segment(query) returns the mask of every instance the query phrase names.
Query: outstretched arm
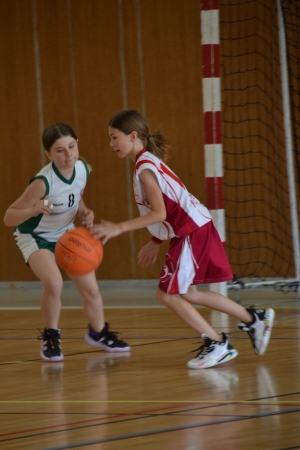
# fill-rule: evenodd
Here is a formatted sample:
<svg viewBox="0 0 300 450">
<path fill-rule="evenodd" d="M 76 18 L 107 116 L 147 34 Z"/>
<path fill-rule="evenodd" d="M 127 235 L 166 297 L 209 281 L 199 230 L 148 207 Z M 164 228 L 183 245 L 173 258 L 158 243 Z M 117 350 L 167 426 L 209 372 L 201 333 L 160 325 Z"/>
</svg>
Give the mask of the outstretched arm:
<svg viewBox="0 0 300 450">
<path fill-rule="evenodd" d="M 119 235 L 123 233 L 139 229 L 144 228 L 155 223 L 161 222 L 166 219 L 166 210 L 162 194 L 155 175 L 150 169 L 145 169 L 141 172 L 140 177 L 141 181 L 146 192 L 151 209 L 146 215 L 123 222 L 117 223 L 109 222 L 101 219 L 101 224 L 93 225 L 90 229 L 91 233 L 95 235 L 96 238 L 103 238 L 103 245 L 111 238 Z"/>
<path fill-rule="evenodd" d="M 4 224 L 9 227 L 10 226 L 16 226 L 30 218 L 38 216 L 40 214 L 44 214 L 48 215 L 51 214 L 51 204 L 43 201 L 48 199 L 47 195 L 45 198 L 46 189 L 45 182 L 41 179 L 36 179 L 27 187 L 23 193 L 7 210 L 4 217 Z"/>
</svg>

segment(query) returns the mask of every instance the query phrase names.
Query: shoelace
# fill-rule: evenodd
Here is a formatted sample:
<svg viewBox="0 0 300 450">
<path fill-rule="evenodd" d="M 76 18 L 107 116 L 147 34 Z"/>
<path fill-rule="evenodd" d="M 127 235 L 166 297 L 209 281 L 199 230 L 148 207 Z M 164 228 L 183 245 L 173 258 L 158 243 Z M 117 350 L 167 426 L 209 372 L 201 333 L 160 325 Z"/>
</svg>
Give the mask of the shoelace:
<svg viewBox="0 0 300 450">
<path fill-rule="evenodd" d="M 199 352 L 198 355 L 202 354 L 205 355 L 208 353 L 208 349 L 210 348 L 211 344 L 215 342 L 216 341 L 211 340 L 211 342 L 209 345 L 205 339 L 201 346 L 196 349 L 189 352 L 187 353 L 193 353 L 198 351 Z M 206 347 L 206 351 L 205 349 Z"/>
<path fill-rule="evenodd" d="M 107 331 L 103 337 L 107 338 L 109 340 L 118 340 L 117 336 L 118 334 L 118 332 L 110 331 L 111 330 Z"/>
<path fill-rule="evenodd" d="M 200 354 L 204 356 L 208 353 L 208 351 L 209 347 L 211 346 L 206 343 L 203 343 L 200 347 L 196 349 L 189 352 L 187 353 L 191 353 L 198 352 L 197 356 L 201 355 Z M 203 350 L 206 348 L 207 348 L 207 350 Z"/>
<path fill-rule="evenodd" d="M 244 322 L 240 322 L 238 325 L 238 327 L 240 330 L 249 332 L 251 331 L 251 327 L 252 323 L 250 322 L 248 323 Z M 256 310 L 254 305 L 252 305 L 247 308 L 248 313 L 250 309 L 253 313 L 253 315 L 255 318 L 254 313 Z"/>
<path fill-rule="evenodd" d="M 204 340 L 204 341 L 200 347 L 196 349 L 189 352 L 187 353 L 193 353 L 197 351 L 199 352 L 198 355 L 202 354 L 205 355 L 208 353 L 208 349 L 210 348 L 212 344 L 218 342 L 210 339 L 211 343 L 209 344 L 207 343 L 205 339 Z M 224 333 L 223 331 L 222 336 L 225 341 L 225 338 L 232 333 Z M 207 350 L 203 350 L 206 348 L 207 348 Z"/>
<path fill-rule="evenodd" d="M 59 348 L 59 338 L 57 337 L 54 338 L 56 339 L 52 339 L 52 336 L 46 335 L 48 334 L 39 329 L 38 330 L 41 334 L 36 338 L 39 340 L 44 340 L 44 338 L 46 342 L 45 342 L 47 346 L 50 346 L 54 350 L 56 343 Z"/>
<path fill-rule="evenodd" d="M 37 330 L 41 333 L 40 334 L 37 338 L 39 340 L 43 340 L 45 334 L 44 331 L 43 331 L 40 329 Z"/>
</svg>

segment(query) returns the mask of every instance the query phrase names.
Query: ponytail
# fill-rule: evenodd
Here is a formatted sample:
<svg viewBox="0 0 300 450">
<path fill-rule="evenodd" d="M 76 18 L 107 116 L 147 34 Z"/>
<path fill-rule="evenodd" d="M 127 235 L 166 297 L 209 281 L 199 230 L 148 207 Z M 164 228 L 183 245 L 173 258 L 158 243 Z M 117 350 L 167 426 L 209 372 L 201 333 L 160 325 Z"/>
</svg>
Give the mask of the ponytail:
<svg viewBox="0 0 300 450">
<path fill-rule="evenodd" d="M 170 145 L 168 144 L 164 135 L 159 131 L 147 136 L 147 143 L 145 147 L 147 151 L 148 151 L 154 154 L 155 156 L 164 161 L 167 161 L 169 154 Z"/>
</svg>

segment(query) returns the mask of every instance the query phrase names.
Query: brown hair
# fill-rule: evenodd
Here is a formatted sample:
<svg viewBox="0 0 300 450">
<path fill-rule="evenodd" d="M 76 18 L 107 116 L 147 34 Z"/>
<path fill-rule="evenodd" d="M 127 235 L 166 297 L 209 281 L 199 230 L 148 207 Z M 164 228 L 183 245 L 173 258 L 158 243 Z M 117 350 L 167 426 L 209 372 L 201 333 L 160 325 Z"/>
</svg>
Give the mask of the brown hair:
<svg viewBox="0 0 300 450">
<path fill-rule="evenodd" d="M 68 125 L 61 123 L 54 123 L 54 124 L 47 126 L 44 130 L 42 136 L 42 143 L 45 150 L 49 152 L 52 146 L 56 140 L 64 136 L 70 136 L 77 140 L 77 137 L 73 129 Z"/>
<path fill-rule="evenodd" d="M 166 140 L 165 136 L 159 131 L 154 132 L 150 134 L 149 125 L 145 118 L 136 110 L 124 110 L 116 115 L 108 122 L 108 126 L 115 128 L 127 135 L 129 135 L 132 131 L 136 131 L 138 133 L 138 137 L 142 140 L 147 151 L 151 152 L 157 157 L 165 161 L 167 160 L 170 147 Z"/>
</svg>

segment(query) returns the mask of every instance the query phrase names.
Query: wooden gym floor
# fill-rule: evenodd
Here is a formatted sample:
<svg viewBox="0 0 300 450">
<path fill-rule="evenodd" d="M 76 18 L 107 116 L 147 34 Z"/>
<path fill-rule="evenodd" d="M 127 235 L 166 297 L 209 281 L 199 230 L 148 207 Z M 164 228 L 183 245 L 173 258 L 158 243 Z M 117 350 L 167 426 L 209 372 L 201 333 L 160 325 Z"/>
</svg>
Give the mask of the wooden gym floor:
<svg viewBox="0 0 300 450">
<path fill-rule="evenodd" d="M 83 339 L 86 329 L 86 320 L 74 292 L 70 291 L 61 315 L 62 344 L 65 360 L 58 363 L 46 363 L 39 358 L 38 329 L 43 327 L 37 299 L 40 293 L 39 288 L 1 285 L 0 290 L 1 321 L 0 384 L 0 449 L 11 450 L 79 449 L 104 450 L 130 449 L 157 450 L 284 450 L 300 448 L 300 315 L 299 302 L 295 293 L 283 294 L 269 290 L 252 290 L 241 292 L 238 300 L 244 305 L 271 306 L 276 310 L 275 326 L 267 352 L 261 358 L 255 355 L 246 333 L 240 332 L 236 326 L 237 320 L 203 308 L 198 309 L 218 330 L 231 332 L 231 341 L 240 354 L 233 360 L 208 370 L 188 370 L 185 363 L 195 355 L 189 352 L 199 346 L 200 339 L 173 314 L 163 307 L 157 307 L 151 289 L 142 290 L 140 285 L 120 288 L 123 283 L 114 283 L 111 288 L 103 289 L 106 319 L 133 348 L 130 354 L 109 354 L 86 345 Z"/>
</svg>

